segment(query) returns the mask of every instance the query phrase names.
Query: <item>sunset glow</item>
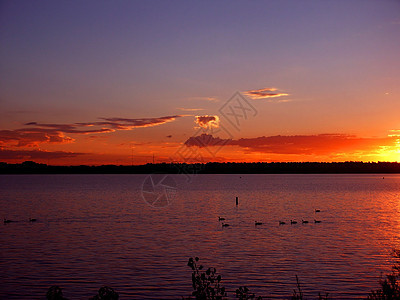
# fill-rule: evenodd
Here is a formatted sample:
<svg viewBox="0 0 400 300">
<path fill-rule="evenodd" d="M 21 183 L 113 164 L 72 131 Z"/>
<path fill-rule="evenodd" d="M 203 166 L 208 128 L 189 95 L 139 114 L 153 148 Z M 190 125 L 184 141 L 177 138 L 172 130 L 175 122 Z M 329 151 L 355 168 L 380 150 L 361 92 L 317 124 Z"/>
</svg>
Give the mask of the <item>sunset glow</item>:
<svg viewBox="0 0 400 300">
<path fill-rule="evenodd" d="M 152 1 L 102 2 L 51 2 L 6 1 L 1 3 L 0 24 L 0 148 L 0 162 L 19 163 L 27 160 L 56 165 L 91 165 L 114 164 L 123 165 L 178 161 L 258 162 L 289 161 L 400 161 L 400 42 L 399 1 L 284 2 L 278 1 L 253 2 L 223 1 L 205 3 Z M 230 103 L 225 105 L 237 91 L 244 97 Z"/>
</svg>

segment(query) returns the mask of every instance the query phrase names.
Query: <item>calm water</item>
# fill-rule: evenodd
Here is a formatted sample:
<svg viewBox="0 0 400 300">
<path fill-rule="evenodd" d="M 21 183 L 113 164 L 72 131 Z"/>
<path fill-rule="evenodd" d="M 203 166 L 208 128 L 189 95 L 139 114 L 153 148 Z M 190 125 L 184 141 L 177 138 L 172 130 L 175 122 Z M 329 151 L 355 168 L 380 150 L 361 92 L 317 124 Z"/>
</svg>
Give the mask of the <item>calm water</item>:
<svg viewBox="0 0 400 300">
<path fill-rule="evenodd" d="M 57 284 L 64 288 L 64 296 L 70 299 L 85 299 L 94 295 L 102 285 L 108 285 L 119 291 L 121 299 L 177 299 L 191 294 L 191 271 L 186 265 L 189 257 L 198 256 L 204 265 L 216 267 L 229 291 L 245 284 L 258 295 L 280 298 L 287 298 L 295 287 L 295 274 L 299 277 L 306 295 L 316 297 L 319 291 L 329 292 L 332 297 L 340 299 L 365 297 L 370 290 L 377 288 L 380 274 L 389 270 L 392 262 L 389 253 L 393 247 L 400 247 L 400 175 L 198 175 L 188 183 L 183 175 L 171 175 L 176 184 L 175 193 L 169 193 L 170 205 L 163 208 L 151 206 L 144 201 L 141 190 L 146 176 L 140 175 L 18 175 L 14 176 L 0 176 L 0 216 L 20 221 L 0 226 L 0 299 L 43 299 L 48 287 Z M 315 218 L 322 220 L 320 224 L 277 225 L 279 220 L 304 219 L 311 220 Z M 225 216 L 230 227 L 222 228 L 217 216 Z M 261 220 L 265 225 L 254 227 L 254 220 Z M 32 224 L 26 220 L 33 216 L 39 220 Z M 145 199 L 151 202 L 151 194 L 145 193 Z M 235 196 L 239 196 L 239 207 L 235 206 Z M 322 209 L 315 215 L 314 208 Z M 150 190 L 146 182 L 143 189 Z M 163 192 L 162 188 L 157 188 L 156 192 Z"/>
</svg>

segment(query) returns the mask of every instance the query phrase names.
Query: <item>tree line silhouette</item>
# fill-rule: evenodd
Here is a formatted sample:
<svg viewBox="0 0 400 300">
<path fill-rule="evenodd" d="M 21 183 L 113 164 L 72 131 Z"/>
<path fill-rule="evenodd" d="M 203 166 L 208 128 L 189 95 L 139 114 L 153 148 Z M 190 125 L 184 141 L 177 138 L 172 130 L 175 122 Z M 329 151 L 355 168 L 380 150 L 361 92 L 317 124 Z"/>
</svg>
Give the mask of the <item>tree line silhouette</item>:
<svg viewBox="0 0 400 300">
<path fill-rule="evenodd" d="M 18 164 L 13 164 L 0 162 L 0 174 L 147 174 L 156 173 L 179 174 L 266 174 L 324 174 L 391 173 L 400 173 L 400 163 L 394 162 L 359 162 L 355 161 L 339 162 L 261 162 L 243 163 L 227 162 L 223 163 L 217 162 L 188 164 L 184 163 L 158 163 L 154 164 L 150 163 L 141 165 L 106 165 L 92 166 L 88 165 L 60 166 L 50 165 L 28 161 Z"/>
</svg>

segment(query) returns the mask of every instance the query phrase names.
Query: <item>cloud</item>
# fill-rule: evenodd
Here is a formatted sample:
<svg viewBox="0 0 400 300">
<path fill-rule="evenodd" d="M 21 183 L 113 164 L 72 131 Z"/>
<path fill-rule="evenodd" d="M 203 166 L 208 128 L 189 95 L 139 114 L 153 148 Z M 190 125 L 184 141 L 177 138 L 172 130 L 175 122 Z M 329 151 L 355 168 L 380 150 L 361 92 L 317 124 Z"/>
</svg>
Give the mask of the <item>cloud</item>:
<svg viewBox="0 0 400 300">
<path fill-rule="evenodd" d="M 195 123 L 201 127 L 204 128 L 218 128 L 219 126 L 219 117 L 216 115 L 212 116 L 208 115 L 203 115 L 205 116 L 195 116 Z"/>
<path fill-rule="evenodd" d="M 101 133 L 112 132 L 116 130 L 129 130 L 134 128 L 145 127 L 150 127 L 160 125 L 169 122 L 173 121 L 177 118 L 182 117 L 181 115 L 176 115 L 172 116 L 168 116 L 155 118 L 140 118 L 134 119 L 113 117 L 115 118 L 98 118 L 105 121 L 89 122 L 79 122 L 71 124 L 49 124 L 33 122 L 26 123 L 25 125 L 32 126 L 50 128 L 63 132 L 68 133 L 82 134 L 95 133 Z M 103 127 L 99 129 L 93 129 L 89 130 L 85 129 L 81 129 L 78 127 L 91 127 L 96 126 Z"/>
<path fill-rule="evenodd" d="M 177 108 L 178 110 L 187 111 L 196 111 L 205 110 L 202 108 Z"/>
<path fill-rule="evenodd" d="M 230 142 L 232 140 L 222 139 L 218 137 L 213 137 L 212 135 L 208 134 L 202 134 L 194 137 L 190 137 L 190 138 L 186 140 L 184 144 L 189 147 L 196 146 L 200 148 L 202 148 L 210 146 L 219 146 L 224 145 Z"/>
<path fill-rule="evenodd" d="M 394 137 L 376 138 L 363 138 L 352 135 L 342 134 L 322 134 L 314 135 L 274 136 L 250 138 L 243 138 L 235 140 L 226 140 L 217 138 L 207 134 L 197 137 L 191 137 L 184 143 L 188 146 L 206 147 L 225 142 L 231 146 L 238 146 L 252 152 L 270 153 L 279 154 L 292 154 L 315 155 L 324 155 L 328 154 L 355 151 L 372 151 L 385 146 L 394 146 L 396 141 Z"/>
<path fill-rule="evenodd" d="M 172 115 L 174 116 L 169 116 L 154 118 L 129 119 L 125 118 L 102 118 L 100 119 L 106 120 L 109 125 L 113 126 L 118 129 L 129 129 L 141 127 L 150 127 L 159 125 L 164 124 L 168 122 L 174 121 L 176 118 L 183 117 L 180 115 Z"/>
<path fill-rule="evenodd" d="M 216 97 L 210 96 L 206 97 L 208 96 L 204 97 L 190 97 L 189 100 L 198 100 L 203 101 L 218 102 L 218 98 Z"/>
<path fill-rule="evenodd" d="M 89 130 L 82 130 L 77 128 L 77 126 L 85 126 L 83 125 L 79 125 L 79 123 L 71 124 L 47 124 L 34 122 L 30 122 L 23 125 L 31 126 L 35 126 L 39 128 L 35 128 L 29 129 L 31 128 L 18 129 L 18 130 L 27 132 L 31 131 L 32 132 L 47 132 L 47 133 L 51 132 L 55 133 L 60 132 L 78 134 L 83 134 L 104 133 L 111 132 L 115 131 L 115 130 L 107 128 L 93 129 Z"/>
<path fill-rule="evenodd" d="M 32 150 L 14 150 L 0 149 L 0 159 L 5 159 L 3 160 L 12 159 L 54 159 L 67 158 L 76 157 L 80 155 L 83 155 L 84 153 L 71 152 L 59 151 L 54 151 Z"/>
<path fill-rule="evenodd" d="M 156 126 L 171 122 L 180 117 L 183 117 L 180 115 L 174 115 L 155 118 L 137 118 L 133 119 L 129 118 L 98 118 L 104 121 L 90 122 L 86 122 L 66 124 L 43 123 L 33 122 L 25 123 L 24 125 L 29 127 L 13 130 L 0 130 L 0 146 L 27 147 L 37 146 L 44 143 L 57 144 L 62 144 L 74 142 L 75 140 L 65 135 L 66 134 L 81 134 L 85 135 L 94 134 L 115 132 L 117 130 L 130 130 L 135 128 L 139 128 Z"/>
<path fill-rule="evenodd" d="M 366 150 L 376 148 L 383 144 L 387 144 L 390 140 L 386 138 L 360 138 L 352 135 L 340 134 L 320 134 L 318 135 L 275 136 L 252 138 L 243 138 L 232 142 L 231 144 L 252 150 L 253 151 L 268 153 L 289 154 L 322 155 L 337 152 L 344 152 L 358 150 Z"/>
<path fill-rule="evenodd" d="M 36 126 L 41 127 L 52 128 L 57 129 L 61 131 L 68 131 L 76 129 L 74 125 L 66 124 L 42 124 L 35 122 L 28 122 L 23 125 L 30 126 Z"/>
<path fill-rule="evenodd" d="M 38 144 L 43 143 L 61 144 L 70 143 L 75 140 L 66 136 L 62 133 L 57 131 L 49 130 L 51 131 L 42 130 L 18 129 L 16 130 L 0 130 L 0 146 L 5 145 L 21 147 L 29 147 L 38 146 Z"/>
<path fill-rule="evenodd" d="M 278 91 L 276 88 L 263 88 L 261 89 L 260 89 L 245 91 L 244 94 L 250 97 L 250 98 L 258 100 L 259 99 L 264 99 L 275 98 L 284 96 L 288 96 L 289 94 Z"/>
<path fill-rule="evenodd" d="M 400 130 L 398 129 L 393 129 L 388 131 L 391 133 L 387 136 L 392 137 L 400 137 Z"/>
</svg>

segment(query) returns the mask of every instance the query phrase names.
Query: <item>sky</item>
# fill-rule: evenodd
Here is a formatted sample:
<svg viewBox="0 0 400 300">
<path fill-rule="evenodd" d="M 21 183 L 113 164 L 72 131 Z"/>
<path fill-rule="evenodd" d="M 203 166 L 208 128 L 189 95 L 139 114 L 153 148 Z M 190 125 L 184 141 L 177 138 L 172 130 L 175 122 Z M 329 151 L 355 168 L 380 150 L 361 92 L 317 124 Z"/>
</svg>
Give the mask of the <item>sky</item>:
<svg viewBox="0 0 400 300">
<path fill-rule="evenodd" d="M 196 1 L 1 1 L 0 5 L 0 161 L 14 163 L 30 160 L 55 165 L 141 164 L 155 162 L 187 162 L 358 161 L 400 161 L 400 0 L 343 0 Z"/>
</svg>

